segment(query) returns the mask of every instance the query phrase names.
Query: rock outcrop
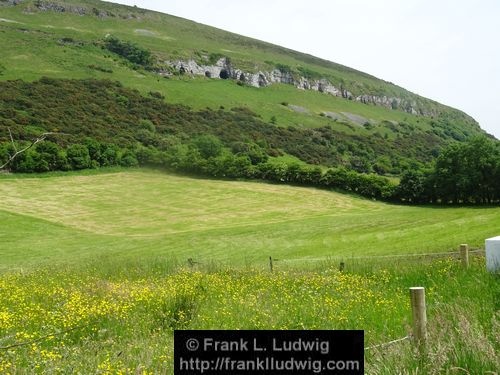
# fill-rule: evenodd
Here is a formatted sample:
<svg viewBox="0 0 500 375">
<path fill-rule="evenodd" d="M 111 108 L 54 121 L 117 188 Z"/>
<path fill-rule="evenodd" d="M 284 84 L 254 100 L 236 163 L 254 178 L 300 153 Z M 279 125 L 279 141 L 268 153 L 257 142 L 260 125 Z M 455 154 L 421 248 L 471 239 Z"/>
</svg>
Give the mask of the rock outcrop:
<svg viewBox="0 0 500 375">
<path fill-rule="evenodd" d="M 382 106 L 391 109 L 398 110 L 396 109 L 402 110 L 415 115 L 426 115 L 428 114 L 421 110 L 418 111 L 415 109 L 418 105 L 414 102 L 410 102 L 406 100 L 400 98 L 394 97 L 367 95 L 360 95 L 355 98 L 356 101 L 366 104 L 372 104 Z"/>
<path fill-rule="evenodd" d="M 398 97 L 379 96 L 363 94 L 355 97 L 349 90 L 343 87 L 336 87 L 331 82 L 326 79 L 313 80 L 287 72 L 276 69 L 270 71 L 246 72 L 234 67 L 227 58 L 221 58 L 213 65 L 208 65 L 200 64 L 193 59 L 187 60 L 167 61 L 163 62 L 172 69 L 158 72 L 164 76 L 172 75 L 172 70 L 177 73 L 182 74 L 195 75 L 218 79 L 230 79 L 240 81 L 248 85 L 255 87 L 265 87 L 277 83 L 292 85 L 299 89 L 306 90 L 311 90 L 363 103 L 386 107 L 387 109 L 400 110 L 417 115 L 431 115 L 433 114 L 418 108 L 417 103 Z"/>
<path fill-rule="evenodd" d="M 15 6 L 21 3 L 23 1 L 21 0 L 2 0 L 4 1 L 0 1 L 0 6 Z"/>
<path fill-rule="evenodd" d="M 119 17 L 123 19 L 140 19 L 140 17 L 133 12 L 129 12 L 122 14 L 117 14 L 104 10 L 93 7 L 89 7 L 66 4 L 63 2 L 56 2 L 45 0 L 38 0 L 32 4 L 28 4 L 23 11 L 23 13 L 30 14 L 37 12 L 48 12 L 67 13 L 76 14 L 81 16 L 90 15 L 96 16 L 100 18 L 115 17 Z M 15 6 L 24 2 L 24 0 L 0 0 L 0 6 Z"/>
<path fill-rule="evenodd" d="M 83 7 L 76 6 L 70 5 L 63 5 L 46 1 L 35 1 L 35 7 L 40 11 L 50 11 L 62 13 L 66 12 L 75 14 L 82 15 L 82 16 L 87 14 L 87 9 Z"/>
<path fill-rule="evenodd" d="M 245 72 L 232 66 L 226 58 L 222 58 L 217 61 L 215 65 L 200 65 L 194 60 L 165 61 L 165 64 L 171 67 L 175 71 L 181 74 L 203 75 L 209 78 L 231 79 L 241 81 L 251 86 L 258 87 L 265 87 L 275 83 L 287 84 L 292 85 L 300 89 L 316 91 L 350 99 L 354 99 L 352 94 L 347 90 L 337 88 L 326 79 L 314 80 L 310 80 L 303 77 L 295 77 L 292 73 L 284 72 L 277 69 L 268 72 L 264 71 L 260 71 L 255 73 Z M 171 75 L 170 71 L 159 72 L 164 75 Z"/>
</svg>

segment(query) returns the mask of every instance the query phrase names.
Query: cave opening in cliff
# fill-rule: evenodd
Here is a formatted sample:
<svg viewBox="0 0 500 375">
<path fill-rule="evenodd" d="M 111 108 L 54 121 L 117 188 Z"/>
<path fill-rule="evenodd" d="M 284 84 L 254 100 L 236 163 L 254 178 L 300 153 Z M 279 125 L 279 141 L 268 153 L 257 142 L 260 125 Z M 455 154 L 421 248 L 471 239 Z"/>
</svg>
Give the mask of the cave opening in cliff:
<svg viewBox="0 0 500 375">
<path fill-rule="evenodd" d="M 219 76 L 220 76 L 221 79 L 227 79 L 229 78 L 229 74 L 227 70 L 226 69 L 222 69 Z"/>
<path fill-rule="evenodd" d="M 242 72 L 239 78 L 239 79 L 241 82 L 245 82 L 246 80 L 245 76 Z"/>
<path fill-rule="evenodd" d="M 208 70 L 207 72 L 206 70 L 205 75 L 207 78 L 211 78 L 212 76 L 210 72 Z"/>
</svg>

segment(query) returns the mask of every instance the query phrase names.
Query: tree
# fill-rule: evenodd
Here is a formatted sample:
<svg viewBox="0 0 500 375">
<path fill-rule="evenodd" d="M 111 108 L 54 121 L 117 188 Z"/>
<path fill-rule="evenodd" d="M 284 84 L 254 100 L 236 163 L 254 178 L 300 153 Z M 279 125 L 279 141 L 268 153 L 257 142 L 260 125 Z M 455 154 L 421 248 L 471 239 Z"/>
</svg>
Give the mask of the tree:
<svg viewBox="0 0 500 375">
<path fill-rule="evenodd" d="M 92 166 L 91 160 L 88 149 L 85 145 L 79 144 L 74 144 L 67 148 L 67 157 L 70 167 L 75 170 L 79 170 L 89 168 Z"/>
<path fill-rule="evenodd" d="M 492 140 L 485 137 L 472 138 L 473 139 L 466 144 L 464 152 L 466 172 L 470 179 L 465 193 L 470 199 L 476 203 L 489 203 L 500 197 L 496 194 L 500 181 L 498 178 L 498 174 L 500 166 L 500 146 Z"/>
<path fill-rule="evenodd" d="M 425 178 L 423 174 L 420 170 L 407 170 L 403 175 L 397 189 L 396 194 L 399 199 L 408 202 L 416 203 L 422 201 L 425 189 Z"/>
<path fill-rule="evenodd" d="M 39 165 L 35 168 L 37 172 L 52 171 L 61 170 L 65 170 L 69 168 L 65 151 L 61 147 L 54 143 L 49 141 L 47 141 L 37 145 L 35 149 L 39 156 L 38 161 Z"/>
<path fill-rule="evenodd" d="M 124 166 L 125 167 L 134 167 L 138 165 L 139 164 L 137 158 L 136 154 L 131 150 L 127 149 L 125 149 L 122 154 L 121 160 L 120 161 L 120 165 Z"/>
<path fill-rule="evenodd" d="M 119 165 L 120 163 L 121 155 L 120 148 L 117 146 L 113 144 L 101 144 L 101 166 L 107 167 L 108 166 L 112 166 Z"/>
<path fill-rule="evenodd" d="M 231 145 L 231 149 L 233 153 L 239 156 L 246 156 L 250 159 L 251 163 L 255 165 L 257 164 L 266 162 L 268 160 L 268 156 L 265 152 L 263 148 L 257 144 L 253 142 L 235 142 Z"/>
<path fill-rule="evenodd" d="M 223 149 L 223 145 L 221 141 L 216 137 L 212 135 L 203 135 L 194 139 L 192 143 L 198 150 L 201 156 L 205 159 L 221 155 Z"/>
<path fill-rule="evenodd" d="M 444 202 L 463 203 L 490 203 L 499 199 L 498 190 L 499 180 L 498 180 L 500 164 L 500 152 L 498 143 L 485 137 L 478 137 L 470 140 L 465 143 L 454 143 L 444 150 L 442 152 L 436 160 L 433 176 L 437 197 Z"/>
<path fill-rule="evenodd" d="M 91 160 L 96 162 L 100 165 L 102 164 L 101 145 L 98 141 L 92 138 L 86 138 L 84 141 L 84 145 L 87 147 Z"/>
</svg>

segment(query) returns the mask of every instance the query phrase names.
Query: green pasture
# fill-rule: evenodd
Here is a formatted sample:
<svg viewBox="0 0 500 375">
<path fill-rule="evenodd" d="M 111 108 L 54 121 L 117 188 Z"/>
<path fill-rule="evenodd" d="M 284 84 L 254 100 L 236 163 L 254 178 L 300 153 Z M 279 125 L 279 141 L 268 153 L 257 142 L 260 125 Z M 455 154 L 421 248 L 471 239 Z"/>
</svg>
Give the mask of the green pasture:
<svg viewBox="0 0 500 375">
<path fill-rule="evenodd" d="M 0 265 L 3 269 L 47 263 L 70 263 L 97 257 L 163 258 L 184 262 L 189 258 L 205 263 L 214 261 L 222 264 L 239 266 L 251 264 L 263 264 L 269 256 L 282 259 L 348 257 L 452 251 L 461 243 L 468 243 L 474 247 L 482 247 L 485 238 L 497 235 L 500 227 L 500 208 L 476 207 L 415 207 L 383 203 L 326 190 L 255 182 L 200 179 L 147 170 L 104 171 L 92 173 L 55 174 L 51 177 L 3 176 L 0 180 L 0 243 Z"/>
<path fill-rule="evenodd" d="M 429 322 L 429 345 L 426 357 L 420 357 L 410 339 L 384 349 L 368 349 L 365 354 L 366 372 L 373 374 L 454 374 L 458 367 L 475 374 L 488 373 L 498 368 L 500 282 L 497 276 L 486 273 L 484 256 L 472 256 L 470 270 L 463 269 L 457 259 L 424 257 L 360 259 L 355 257 L 453 250 L 462 242 L 481 247 L 485 238 L 499 234 L 500 208 L 444 207 L 417 207 L 390 205 L 332 191 L 257 182 L 200 179 L 143 169 L 130 170 L 112 169 L 108 170 L 34 175 L 0 175 L 0 373 L 172 374 L 174 329 L 364 329 L 367 348 L 411 334 L 411 314 L 408 287 L 426 286 Z M 273 274 L 268 270 L 268 256 L 275 258 Z M 339 257 L 347 263 L 343 272 L 339 272 Z"/>
</svg>

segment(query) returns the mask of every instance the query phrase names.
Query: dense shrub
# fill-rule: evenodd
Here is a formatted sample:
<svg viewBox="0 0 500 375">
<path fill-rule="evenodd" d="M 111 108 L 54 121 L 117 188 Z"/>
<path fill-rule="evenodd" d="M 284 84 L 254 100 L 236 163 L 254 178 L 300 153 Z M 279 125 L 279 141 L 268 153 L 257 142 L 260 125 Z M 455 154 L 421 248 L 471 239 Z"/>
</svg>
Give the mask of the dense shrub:
<svg viewBox="0 0 500 375">
<path fill-rule="evenodd" d="M 231 149 L 233 153 L 239 156 L 247 156 L 253 165 L 265 162 L 268 160 L 268 156 L 263 148 L 253 142 L 235 142 L 231 144 Z"/>
<path fill-rule="evenodd" d="M 75 144 L 68 147 L 67 152 L 67 156 L 68 162 L 72 169 L 77 170 L 84 169 L 92 167 L 92 164 L 88 148 L 84 145 L 79 144 Z"/>
<path fill-rule="evenodd" d="M 108 50 L 117 54 L 123 57 L 129 61 L 135 64 L 140 65 L 144 67 L 150 67 L 153 63 L 153 57 L 149 51 L 135 44 L 128 41 L 122 41 L 115 37 L 112 36 L 105 39 L 105 46 Z"/>
<path fill-rule="evenodd" d="M 223 145 L 221 141 L 216 137 L 212 135 L 203 135 L 194 139 L 192 143 L 196 147 L 200 154 L 202 158 L 206 159 L 216 157 L 221 155 L 223 149 Z"/>
</svg>

